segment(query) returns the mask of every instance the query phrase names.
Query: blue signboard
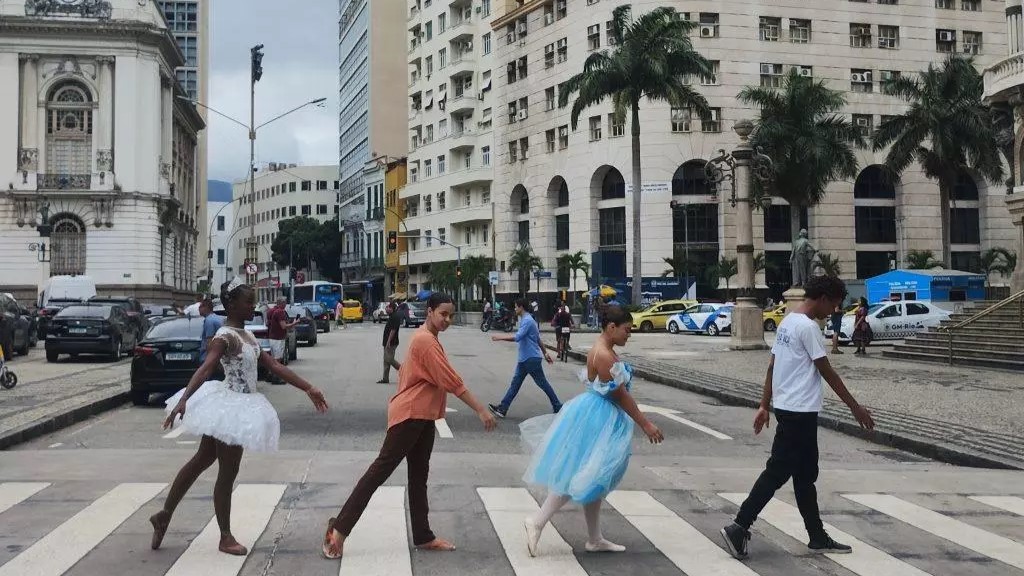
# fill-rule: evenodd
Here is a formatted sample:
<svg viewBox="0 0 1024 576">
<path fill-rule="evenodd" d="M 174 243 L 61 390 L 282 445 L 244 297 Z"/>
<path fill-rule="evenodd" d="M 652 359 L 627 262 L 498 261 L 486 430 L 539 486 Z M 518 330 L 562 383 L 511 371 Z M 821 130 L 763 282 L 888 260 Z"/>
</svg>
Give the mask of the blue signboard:
<svg viewBox="0 0 1024 576">
<path fill-rule="evenodd" d="M 891 300 L 921 300 L 941 302 L 981 300 L 985 298 L 985 280 L 983 275 L 951 270 L 896 270 L 865 280 L 868 303 Z"/>
<path fill-rule="evenodd" d="M 645 304 L 655 301 L 676 299 L 681 298 L 684 292 L 677 278 L 657 277 L 642 277 L 641 290 L 643 294 L 643 299 Z M 622 301 L 629 301 L 632 290 L 632 277 L 624 278 L 607 278 L 605 283 L 616 289 Z"/>
</svg>

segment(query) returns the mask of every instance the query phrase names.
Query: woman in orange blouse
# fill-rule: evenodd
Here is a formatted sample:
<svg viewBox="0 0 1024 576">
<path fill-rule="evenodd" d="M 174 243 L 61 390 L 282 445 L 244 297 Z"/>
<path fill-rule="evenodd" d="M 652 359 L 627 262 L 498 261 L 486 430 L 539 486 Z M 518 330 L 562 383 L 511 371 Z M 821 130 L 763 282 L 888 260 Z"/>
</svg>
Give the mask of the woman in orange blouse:
<svg viewBox="0 0 1024 576">
<path fill-rule="evenodd" d="M 435 293 L 427 301 L 426 323 L 414 333 L 399 373 L 398 391 L 388 404 L 388 431 L 379 454 L 356 485 L 337 518 L 330 518 L 322 545 L 322 554 L 329 559 L 341 558 L 345 540 L 359 519 L 376 489 L 384 483 L 403 459 L 407 460 L 409 505 L 414 544 L 418 549 L 452 551 L 455 544 L 435 536 L 429 527 L 426 483 L 435 434 L 434 421 L 444 418 L 447 394 L 452 393 L 474 410 L 487 430 L 494 430 L 496 420 L 465 386 L 462 379 L 451 366 L 438 339 L 438 334 L 450 326 L 454 309 L 451 296 Z"/>
</svg>

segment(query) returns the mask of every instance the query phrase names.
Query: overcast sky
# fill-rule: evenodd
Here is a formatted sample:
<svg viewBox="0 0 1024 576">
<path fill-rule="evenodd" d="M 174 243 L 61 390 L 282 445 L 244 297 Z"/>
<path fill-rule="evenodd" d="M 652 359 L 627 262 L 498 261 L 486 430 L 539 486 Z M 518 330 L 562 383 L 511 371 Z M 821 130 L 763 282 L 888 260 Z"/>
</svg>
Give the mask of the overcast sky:
<svg viewBox="0 0 1024 576">
<path fill-rule="evenodd" d="M 310 100 L 326 96 L 326 107 L 308 107 L 257 131 L 256 163 L 279 162 L 336 165 L 338 161 L 337 0 L 303 0 L 299 2 L 260 0 L 216 0 L 211 3 L 211 37 L 209 106 L 246 124 L 249 118 L 249 68 L 250 46 L 264 43 L 263 76 L 256 86 L 256 125 Z M 245 177 L 249 149 L 246 129 L 213 113 L 208 114 L 208 178 L 231 181 Z"/>
</svg>

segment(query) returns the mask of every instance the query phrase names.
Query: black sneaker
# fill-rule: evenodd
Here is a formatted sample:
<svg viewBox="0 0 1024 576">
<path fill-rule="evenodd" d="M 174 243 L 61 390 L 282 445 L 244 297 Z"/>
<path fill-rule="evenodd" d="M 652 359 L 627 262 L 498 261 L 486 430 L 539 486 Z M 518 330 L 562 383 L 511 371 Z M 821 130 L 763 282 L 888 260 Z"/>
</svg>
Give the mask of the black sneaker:
<svg viewBox="0 0 1024 576">
<path fill-rule="evenodd" d="M 489 411 L 496 417 L 502 419 L 506 418 L 506 412 L 501 409 L 499 405 L 492 404 L 488 404 Z"/>
<path fill-rule="evenodd" d="M 739 559 L 747 557 L 747 544 L 750 538 L 750 532 L 737 524 L 733 523 L 719 530 L 726 545 L 727 549 L 734 558 Z"/>
<path fill-rule="evenodd" d="M 818 553 L 848 554 L 852 552 L 852 546 L 839 543 L 826 534 L 822 534 L 820 537 L 812 538 L 807 547 L 812 551 Z"/>
</svg>

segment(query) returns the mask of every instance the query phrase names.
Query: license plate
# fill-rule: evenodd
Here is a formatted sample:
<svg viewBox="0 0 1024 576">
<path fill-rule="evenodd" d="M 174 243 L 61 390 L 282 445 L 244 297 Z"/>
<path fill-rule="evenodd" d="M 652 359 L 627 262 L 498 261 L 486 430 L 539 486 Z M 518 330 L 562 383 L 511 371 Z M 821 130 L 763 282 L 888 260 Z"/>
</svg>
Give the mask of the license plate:
<svg viewBox="0 0 1024 576">
<path fill-rule="evenodd" d="M 192 357 L 190 353 L 165 353 L 165 359 L 169 361 L 186 361 L 191 360 Z"/>
<path fill-rule="evenodd" d="M 89 332 L 87 328 L 83 327 L 70 327 L 67 331 L 71 334 L 86 334 Z"/>
<path fill-rule="evenodd" d="M 568 328 L 563 328 L 562 331 L 563 334 L 567 334 L 571 333 L 571 330 Z"/>
</svg>

